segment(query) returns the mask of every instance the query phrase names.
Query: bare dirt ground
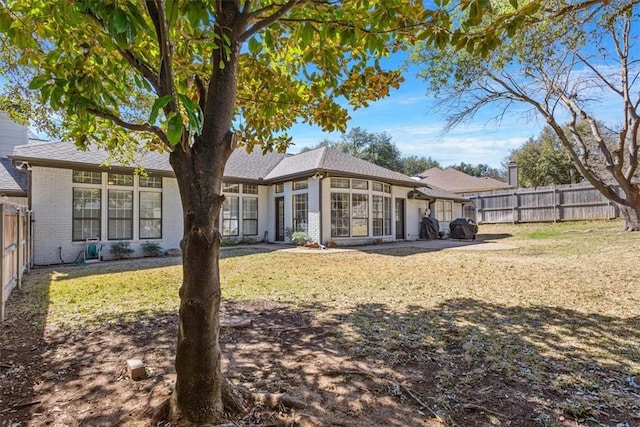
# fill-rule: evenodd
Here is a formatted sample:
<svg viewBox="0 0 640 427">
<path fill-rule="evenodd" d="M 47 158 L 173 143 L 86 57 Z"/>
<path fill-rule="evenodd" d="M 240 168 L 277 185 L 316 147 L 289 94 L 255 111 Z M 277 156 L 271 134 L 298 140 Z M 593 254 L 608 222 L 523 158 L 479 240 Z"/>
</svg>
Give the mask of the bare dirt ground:
<svg viewBox="0 0 640 427">
<path fill-rule="evenodd" d="M 547 401 L 532 401 L 526 397 L 531 391 L 524 377 L 522 382 L 504 381 L 495 371 L 489 370 L 482 381 L 466 384 L 466 372 L 483 369 L 477 362 L 460 357 L 454 364 L 439 353 L 428 355 L 425 349 L 410 344 L 391 349 L 393 360 L 376 360 L 366 351 L 341 348 L 337 325 L 329 321 L 319 321 L 311 312 L 264 302 L 224 303 L 225 318 L 253 318 L 253 326 L 243 329 L 225 329 L 221 340 L 227 371 L 234 382 L 244 384 L 255 392 L 284 393 L 305 403 L 304 408 L 269 407 L 258 402 L 247 416 L 236 421 L 241 426 L 440 426 L 547 425 L 577 426 L 584 424 L 568 419 L 559 424 L 546 424 L 535 418 L 551 401 L 562 400 L 563 396 L 549 395 Z M 1 426 L 146 426 L 151 424 L 151 409 L 169 396 L 175 376 L 172 364 L 175 343 L 176 313 L 161 313 L 132 323 L 124 322 L 78 330 L 69 330 L 43 335 L 24 326 L 35 319 L 25 317 L 9 321 L 5 326 L 9 339 L 2 348 L 0 422 Z M 142 357 L 147 367 L 147 378 L 137 381 L 129 379 L 124 370 L 126 358 Z M 464 390 L 464 396 L 454 396 L 457 403 L 445 405 L 433 397 L 442 393 L 443 376 L 456 384 L 447 392 L 458 393 Z M 456 339 L 455 330 L 452 334 L 449 353 L 462 355 L 464 342 Z M 444 409 L 447 415 L 440 417 L 430 411 Z"/>
<path fill-rule="evenodd" d="M 441 425 L 416 396 L 428 396 L 433 385 L 425 373 L 434 369 L 435 362 L 428 361 L 398 369 L 350 354 L 335 343 L 336 324 L 319 322 L 311 313 L 263 302 L 225 303 L 223 315 L 227 318 L 241 317 L 254 319 L 251 328 L 226 328 L 220 341 L 226 358 L 226 368 L 234 382 L 243 384 L 256 392 L 288 395 L 305 403 L 305 407 L 294 410 L 257 403 L 249 414 L 237 421 L 239 425 L 310 425 Z M 0 411 L 3 426 L 75 426 L 79 425 L 102 426 L 149 426 L 153 408 L 169 396 L 175 376 L 172 361 L 175 344 L 176 318 L 175 313 L 162 313 L 133 323 L 117 323 L 88 329 L 60 331 L 44 336 L 23 326 L 32 319 L 16 319 L 5 324 L 9 337 L 2 349 L 2 391 Z M 125 360 L 131 357 L 142 357 L 147 367 L 147 378 L 137 381 L 130 380 L 125 373 Z M 462 418 L 469 425 L 486 425 L 492 412 L 479 406 L 470 406 Z"/>
</svg>

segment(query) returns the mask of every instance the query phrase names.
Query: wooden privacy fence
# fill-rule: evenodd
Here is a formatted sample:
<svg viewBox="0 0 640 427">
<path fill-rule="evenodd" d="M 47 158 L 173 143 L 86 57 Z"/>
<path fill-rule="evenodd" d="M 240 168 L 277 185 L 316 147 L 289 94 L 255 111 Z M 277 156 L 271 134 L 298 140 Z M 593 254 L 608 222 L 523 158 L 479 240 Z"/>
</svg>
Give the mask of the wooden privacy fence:
<svg viewBox="0 0 640 427">
<path fill-rule="evenodd" d="M 530 188 L 522 188 L 481 193 L 466 194 L 476 205 L 476 219 L 478 223 L 516 223 L 606 219 L 612 219 L 618 217 L 620 213 L 618 207 L 606 198 L 590 184 L 571 184 L 557 186 Z"/>
<path fill-rule="evenodd" d="M 32 265 L 32 229 L 31 224 L 32 212 L 15 204 L 0 201 L 0 241 L 2 245 L 0 252 L 0 322 L 4 322 L 5 316 L 5 304 L 12 290 L 21 287 L 23 274 L 29 272 Z"/>
</svg>

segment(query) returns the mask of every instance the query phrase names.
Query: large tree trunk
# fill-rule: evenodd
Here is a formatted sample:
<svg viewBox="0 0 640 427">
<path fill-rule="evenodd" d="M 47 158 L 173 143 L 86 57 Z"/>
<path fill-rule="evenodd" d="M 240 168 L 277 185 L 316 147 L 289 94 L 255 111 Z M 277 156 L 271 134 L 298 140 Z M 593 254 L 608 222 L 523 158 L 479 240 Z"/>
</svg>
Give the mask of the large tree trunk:
<svg viewBox="0 0 640 427">
<path fill-rule="evenodd" d="M 183 282 L 179 292 L 180 298 L 178 341 L 175 365 L 177 376 L 175 388 L 170 405 L 170 418 L 181 418 L 191 423 L 221 423 L 228 414 L 237 413 L 245 409 L 246 396 L 236 390 L 223 376 L 221 366 L 221 351 L 219 345 L 220 306 L 221 298 L 219 263 L 220 242 L 219 221 L 220 212 L 224 198 L 221 193 L 222 178 L 225 164 L 234 147 L 232 134 L 228 133 L 224 140 L 200 150 L 196 149 L 197 145 L 186 150 L 178 149 L 172 153 L 170 159 L 176 175 L 180 190 L 184 216 L 184 234 L 181 244 L 183 264 Z"/>
<path fill-rule="evenodd" d="M 625 206 L 621 206 L 620 208 L 623 219 L 624 218 L 625 222 L 624 231 L 640 231 L 640 203 L 634 208 Z"/>
<path fill-rule="evenodd" d="M 217 161 L 208 165 L 204 174 L 202 168 L 209 161 L 193 149 L 182 150 L 178 148 L 170 157 L 179 184 L 184 214 L 184 234 L 181 244 L 183 263 L 183 281 L 180 291 L 180 300 L 178 342 L 175 365 L 177 374 L 173 405 L 181 416 L 192 422 L 219 422 L 223 420 L 225 411 L 222 398 L 222 388 L 221 353 L 218 342 L 219 332 L 219 311 L 221 295 L 218 258 L 220 249 L 219 216 L 223 198 L 220 193 L 224 167 L 228 154 L 211 156 Z"/>
<path fill-rule="evenodd" d="M 184 217 L 184 234 L 181 244 L 183 263 L 183 281 L 180 292 L 178 344 L 175 363 L 177 378 L 171 405 L 171 418 L 180 417 L 192 424 L 216 424 L 222 422 L 227 414 L 243 409 L 242 397 L 222 375 L 219 336 L 221 292 L 219 266 L 219 254 L 221 239 L 219 228 L 219 217 L 224 198 L 221 192 L 225 164 L 237 145 L 231 129 L 237 92 L 237 80 L 240 43 L 235 41 L 240 30 L 236 24 L 239 16 L 237 5 L 233 2 L 222 2 L 216 17 L 220 31 L 226 32 L 231 44 L 229 53 L 220 48 L 214 50 L 212 56 L 213 72 L 207 87 L 199 86 L 200 101 L 204 120 L 201 134 L 190 145 L 189 136 L 185 134 L 182 141 L 171 153 L 170 161 L 179 185 Z"/>
</svg>

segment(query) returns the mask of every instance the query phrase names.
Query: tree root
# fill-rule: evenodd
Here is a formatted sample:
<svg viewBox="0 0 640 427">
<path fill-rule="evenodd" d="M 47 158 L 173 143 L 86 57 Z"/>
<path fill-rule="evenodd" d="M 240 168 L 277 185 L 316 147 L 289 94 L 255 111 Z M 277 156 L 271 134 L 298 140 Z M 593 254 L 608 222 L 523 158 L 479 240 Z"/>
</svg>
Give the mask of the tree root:
<svg viewBox="0 0 640 427">
<path fill-rule="evenodd" d="M 294 409 L 301 409 L 306 408 L 307 405 L 302 401 L 292 397 L 285 394 L 277 393 L 254 393 L 253 396 L 255 401 L 263 404 L 268 407 L 272 409 L 277 409 L 283 406 L 287 408 Z"/>
<path fill-rule="evenodd" d="M 223 377 L 221 386 L 222 400 L 225 412 L 229 419 L 233 418 L 238 415 L 248 412 L 249 408 L 253 402 L 253 394 L 244 386 L 235 385 Z M 175 393 L 174 393 L 154 409 L 152 417 L 152 425 L 162 425 L 168 421 L 177 421 L 180 426 L 181 417 L 177 410 L 177 406 L 175 402 Z M 222 426 L 231 425 L 235 424 L 222 424 Z"/>
<path fill-rule="evenodd" d="M 243 386 L 234 384 L 225 378 L 224 377 L 221 391 L 222 389 L 222 400 L 225 410 L 228 414 L 233 416 L 246 413 L 253 402 L 253 396 L 251 392 Z"/>
</svg>

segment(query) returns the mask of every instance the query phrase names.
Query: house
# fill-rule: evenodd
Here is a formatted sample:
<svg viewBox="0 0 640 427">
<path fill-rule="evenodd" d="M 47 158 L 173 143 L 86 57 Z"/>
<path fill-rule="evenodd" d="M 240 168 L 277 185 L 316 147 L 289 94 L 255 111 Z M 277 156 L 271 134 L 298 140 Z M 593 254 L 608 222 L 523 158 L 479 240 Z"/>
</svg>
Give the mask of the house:
<svg viewBox="0 0 640 427">
<path fill-rule="evenodd" d="M 272 152 L 264 155 L 258 151 L 247 153 L 242 147 L 232 154 L 225 168 L 223 190 L 225 197 L 220 219 L 222 239 L 288 242 L 291 232 L 305 232 L 311 240 L 326 244 L 329 240 L 339 245 L 367 244 L 376 241 L 415 240 L 419 238 L 421 217 L 428 214 L 440 220 L 444 229 L 452 219 L 462 216 L 463 206 L 470 203 L 469 199 L 416 181 L 409 177 L 327 147 L 293 155 Z M 126 241 L 141 256 L 144 242 L 154 242 L 166 249 L 178 248 L 182 235 L 182 208 L 176 180 L 168 161 L 168 154 L 153 152 L 138 156 L 136 163 L 144 167 L 147 175 L 134 175 L 134 167 L 113 163 L 108 167 L 103 166 L 108 159 L 108 152 L 98 150 L 78 151 L 72 142 L 33 142 L 13 148 L 12 162 L 28 171 L 30 190 L 29 198 L 34 214 L 34 263 L 38 265 L 71 262 L 84 255 L 88 242 L 100 245 L 102 259 L 110 259 L 109 248 L 112 243 Z"/>
<path fill-rule="evenodd" d="M 510 184 L 488 177 L 475 177 L 450 167 L 445 169 L 434 167 L 423 172 L 419 176 L 422 181 L 438 187 L 455 194 L 466 194 L 506 189 L 511 188 Z"/>
</svg>

